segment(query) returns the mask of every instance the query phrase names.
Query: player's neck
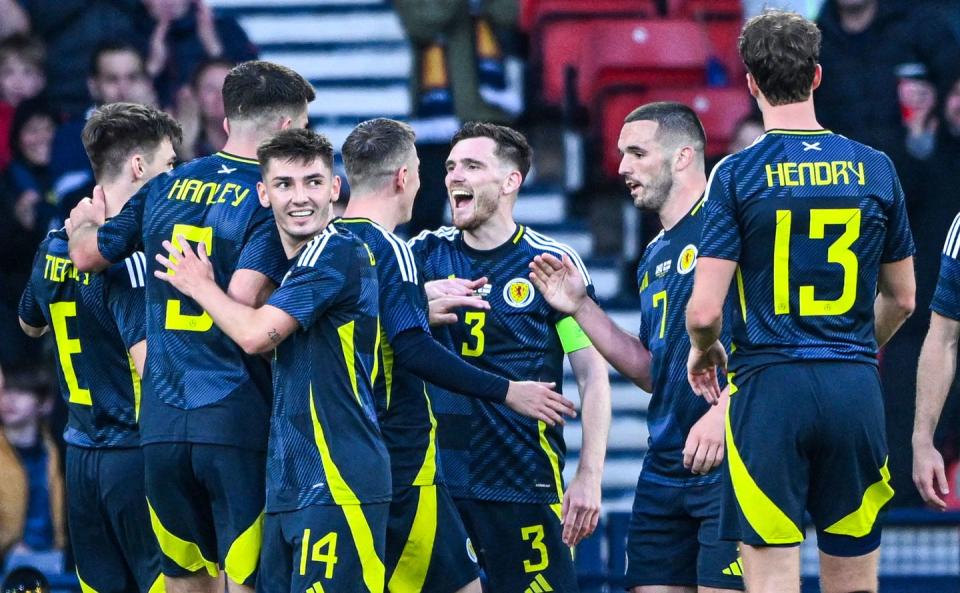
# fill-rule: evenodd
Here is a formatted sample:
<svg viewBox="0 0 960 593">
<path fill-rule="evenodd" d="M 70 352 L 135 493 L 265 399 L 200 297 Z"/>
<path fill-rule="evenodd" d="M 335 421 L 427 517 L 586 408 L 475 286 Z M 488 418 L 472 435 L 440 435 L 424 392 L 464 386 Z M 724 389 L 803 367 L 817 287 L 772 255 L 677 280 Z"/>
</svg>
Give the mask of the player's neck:
<svg viewBox="0 0 960 593">
<path fill-rule="evenodd" d="M 352 195 L 343 215 L 344 218 L 368 218 L 392 233 L 400 223 L 401 215 L 395 206 L 398 201 L 396 197 L 392 198 L 373 195 Z"/>
<path fill-rule="evenodd" d="M 126 203 L 142 186 L 142 184 L 129 183 L 121 180 L 99 183 L 105 195 L 105 216 L 110 219 L 118 214 Z"/>
<path fill-rule="evenodd" d="M 775 129 L 792 130 L 818 130 L 823 128 L 816 118 L 812 95 L 809 99 L 802 102 L 778 106 L 762 105 L 761 109 L 765 130 Z"/>
<path fill-rule="evenodd" d="M 476 228 L 462 231 L 463 240 L 470 247 L 480 251 L 491 250 L 501 245 L 510 239 L 516 231 L 517 225 L 512 216 L 512 211 L 502 212 L 498 211 L 492 217 Z"/>
<path fill-rule="evenodd" d="M 705 190 L 706 180 L 701 170 L 695 179 L 687 179 L 677 178 L 666 202 L 657 214 L 664 230 L 670 230 L 675 226 L 690 212 Z"/>
</svg>

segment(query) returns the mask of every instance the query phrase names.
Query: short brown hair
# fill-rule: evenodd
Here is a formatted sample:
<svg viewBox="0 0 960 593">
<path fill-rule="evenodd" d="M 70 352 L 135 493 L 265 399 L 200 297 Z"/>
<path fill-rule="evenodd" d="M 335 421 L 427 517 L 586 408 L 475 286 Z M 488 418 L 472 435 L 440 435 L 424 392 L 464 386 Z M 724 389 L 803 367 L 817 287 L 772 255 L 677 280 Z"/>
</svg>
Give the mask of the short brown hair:
<svg viewBox="0 0 960 593">
<path fill-rule="evenodd" d="M 265 176 L 269 161 L 278 160 L 307 164 L 320 158 L 332 172 L 333 166 L 333 146 L 327 137 L 309 129 L 291 128 L 282 131 L 260 144 L 257 150 L 257 157 L 260 163 L 261 173 Z"/>
<path fill-rule="evenodd" d="M 291 116 L 299 114 L 303 110 L 304 106 L 315 98 L 315 92 L 312 86 L 299 74 L 287 67 L 267 61 L 256 60 L 244 62 L 234 67 L 226 76 L 223 87 L 223 103 L 226 117 L 231 120 L 255 120 L 280 114 Z"/>
<path fill-rule="evenodd" d="M 495 155 L 502 160 L 506 160 L 513 164 L 525 179 L 531 166 L 533 151 L 524 135 L 512 128 L 487 122 L 468 122 L 463 125 L 453 137 L 451 141 L 451 147 L 463 140 L 473 138 L 483 137 L 492 139 L 496 143 Z"/>
<path fill-rule="evenodd" d="M 121 172 L 124 160 L 137 151 L 148 153 L 153 152 L 165 138 L 176 144 L 182 142 L 182 131 L 179 123 L 169 115 L 157 109 L 139 104 L 121 102 L 102 106 L 95 111 L 86 122 L 82 134 L 82 141 L 98 181 L 113 177 Z"/>
<path fill-rule="evenodd" d="M 816 24 L 793 12 L 778 10 L 768 10 L 752 18 L 745 24 L 739 39 L 739 53 L 747 68 L 770 105 L 775 106 L 801 102 L 809 98 L 819 57 L 821 34 Z"/>
<path fill-rule="evenodd" d="M 38 38 L 21 33 L 16 33 L 0 41 L 0 63 L 14 57 L 18 58 L 41 71 L 43 70 L 46 57 L 46 50 L 43 41 Z"/>
<path fill-rule="evenodd" d="M 654 102 L 639 106 L 626 116 L 624 123 L 629 123 L 639 121 L 652 121 L 657 123 L 656 138 L 663 145 L 675 146 L 679 144 L 688 143 L 702 157 L 706 142 L 704 128 L 699 118 L 691 108 L 678 102 Z"/>
<path fill-rule="evenodd" d="M 0 388 L 6 391 L 32 394 L 39 402 L 47 402 L 54 394 L 56 380 L 48 368 L 39 364 L 31 363 L 25 366 L 15 367 L 7 371 L 4 383 Z"/>
<path fill-rule="evenodd" d="M 413 129 L 406 123 L 386 118 L 375 118 L 361 123 L 352 130 L 344 142 L 341 151 L 348 180 L 353 190 L 359 187 L 374 189 L 376 180 L 392 174 L 401 167 L 415 148 L 416 135 Z"/>
</svg>

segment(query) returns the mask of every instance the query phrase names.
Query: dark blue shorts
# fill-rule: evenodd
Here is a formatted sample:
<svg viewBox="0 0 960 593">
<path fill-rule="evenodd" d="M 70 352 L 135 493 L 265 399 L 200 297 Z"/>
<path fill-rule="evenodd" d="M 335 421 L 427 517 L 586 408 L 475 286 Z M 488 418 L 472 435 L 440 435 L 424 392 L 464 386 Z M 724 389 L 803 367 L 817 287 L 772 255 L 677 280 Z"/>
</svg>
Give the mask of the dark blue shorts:
<svg viewBox="0 0 960 593">
<path fill-rule="evenodd" d="M 737 383 L 729 404 L 726 437 L 726 468 L 724 483 L 724 506 L 721 518 L 721 536 L 757 546 L 772 545 L 798 545 L 803 538 L 804 510 L 808 511 L 818 532 L 818 547 L 826 553 L 839 556 L 859 556 L 875 550 L 881 542 L 877 515 L 893 495 L 888 467 L 882 394 L 877 368 L 870 364 L 814 361 L 770 365 L 757 370 Z"/>
<path fill-rule="evenodd" d="M 83 589 L 104 593 L 153 592 L 162 590 L 162 578 L 160 574 L 160 551 L 151 528 L 144 486 L 143 458 L 140 448 L 98 449 L 68 446 L 66 450 L 66 480 L 70 539 L 79 578 L 87 586 Z"/>
<path fill-rule="evenodd" d="M 264 534 L 260 571 L 256 586 L 258 593 L 367 593 L 384 591 L 385 575 L 384 557 L 389 503 L 355 505 L 311 505 L 299 510 L 267 514 L 264 524 Z"/>
<path fill-rule="evenodd" d="M 163 574 L 174 577 L 190 575 L 202 571 L 214 577 L 222 569 L 233 582 L 252 586 L 255 581 L 261 542 L 265 496 L 265 453 L 231 446 L 188 443 L 156 443 L 143 446 L 147 498 L 150 506 L 151 522 L 163 555 L 162 568 Z"/>
<path fill-rule="evenodd" d="M 499 502 L 456 498 L 455 503 L 466 528 L 480 565 L 487 578 L 486 593 L 521 593 L 527 591 L 562 591 L 566 593 L 575 593 L 579 590 L 575 573 L 571 549 L 563 543 L 560 519 L 560 505 Z"/>
<path fill-rule="evenodd" d="M 433 593 L 453 593 L 478 578 L 479 570 L 475 555 L 469 546 L 469 539 L 454 503 L 444 485 L 406 487 L 394 490 L 387 531 L 386 558 L 388 591 L 425 591 Z"/>
<path fill-rule="evenodd" d="M 719 540 L 719 532 L 722 486 L 720 482 L 695 486 L 668 486 L 648 480 L 642 475 L 639 479 L 629 526 L 625 583 L 627 589 L 641 585 L 698 586 L 743 590 L 742 568 L 736 542 Z"/>
</svg>

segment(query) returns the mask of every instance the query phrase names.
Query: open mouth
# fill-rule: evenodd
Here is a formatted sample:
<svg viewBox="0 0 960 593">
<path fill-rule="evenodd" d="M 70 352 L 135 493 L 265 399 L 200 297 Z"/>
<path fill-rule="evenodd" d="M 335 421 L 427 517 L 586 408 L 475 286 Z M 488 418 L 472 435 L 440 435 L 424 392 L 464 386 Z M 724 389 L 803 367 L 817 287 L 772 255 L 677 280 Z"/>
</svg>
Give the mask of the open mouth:
<svg viewBox="0 0 960 593">
<path fill-rule="evenodd" d="M 625 182 L 626 186 L 631 193 L 641 186 L 641 184 L 635 181 L 628 179 Z"/>
<path fill-rule="evenodd" d="M 450 195 L 453 200 L 455 210 L 468 205 L 472 202 L 474 197 L 472 193 L 466 190 L 458 190 L 450 191 Z"/>
</svg>

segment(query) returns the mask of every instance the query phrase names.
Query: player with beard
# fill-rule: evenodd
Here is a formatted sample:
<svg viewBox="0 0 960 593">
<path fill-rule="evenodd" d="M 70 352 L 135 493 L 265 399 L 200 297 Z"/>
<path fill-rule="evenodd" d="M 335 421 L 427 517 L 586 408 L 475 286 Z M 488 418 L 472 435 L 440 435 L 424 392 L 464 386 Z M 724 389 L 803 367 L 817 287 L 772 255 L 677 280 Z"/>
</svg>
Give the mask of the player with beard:
<svg viewBox="0 0 960 593">
<path fill-rule="evenodd" d="M 171 272 L 159 270 L 154 274 L 199 303 L 226 334 L 250 355 L 275 350 L 273 371 L 274 393 L 267 458 L 267 501 L 258 592 L 335 591 L 349 593 L 382 593 L 384 585 L 384 550 L 391 486 L 389 459 L 377 422 L 371 381 L 377 372 L 378 316 L 377 281 L 373 257 L 364 244 L 348 232 L 326 224 L 340 188 L 339 178 L 333 175 L 333 150 L 328 140 L 310 130 L 285 130 L 260 146 L 257 152 L 264 180 L 257 185 L 261 204 L 271 207 L 291 268 L 265 305 L 255 309 L 233 299 L 217 285 L 203 242 L 196 255 L 186 243 L 163 242 L 169 255 L 155 258 Z"/>
<path fill-rule="evenodd" d="M 527 279 L 527 266 L 534 256 L 546 252 L 569 257 L 579 269 L 587 293 L 594 293 L 589 276 L 578 255 L 570 248 L 513 221 L 513 209 L 531 161 L 531 150 L 525 138 L 514 129 L 487 123 L 468 123 L 454 136 L 447 166 L 446 184 L 455 227 L 420 234 L 411 244 L 424 279 L 468 286 L 471 279 L 486 279 L 475 292 L 486 299 L 490 310 L 464 310 L 441 332 L 447 345 L 468 362 L 515 381 L 530 380 L 562 384 L 564 354 L 568 355 L 578 382 L 582 404 L 583 441 L 578 472 L 565 493 L 562 474 L 565 451 L 562 427 L 527 418 L 499 404 L 462 397 L 441 389 L 433 390 L 443 474 L 489 581 L 490 590 L 498 593 L 531 590 L 577 591 L 570 548 L 595 530 L 600 508 L 600 483 L 610 417 L 610 387 L 605 363 L 574 320 L 550 307 Z"/>
<path fill-rule="evenodd" d="M 628 537 L 626 585 L 632 593 L 711 593 L 744 589 L 736 543 L 718 540 L 721 503 L 721 471 L 726 392 L 717 406 L 711 406 L 694 394 L 685 377 L 689 345 L 685 337 L 684 312 L 692 287 L 703 220 L 704 158 L 705 135 L 700 121 L 691 109 L 679 103 L 651 103 L 637 108 L 625 118 L 618 145 L 622 155 L 620 170 L 637 208 L 657 213 L 663 229 L 647 247 L 636 271 L 641 307 L 639 337 L 619 328 L 587 294 L 576 266 L 567 256 L 560 260 L 549 253 L 535 258 L 530 279 L 551 306 L 575 319 L 607 362 L 652 396 L 647 413 L 649 443 L 637 487 Z"/>
</svg>

